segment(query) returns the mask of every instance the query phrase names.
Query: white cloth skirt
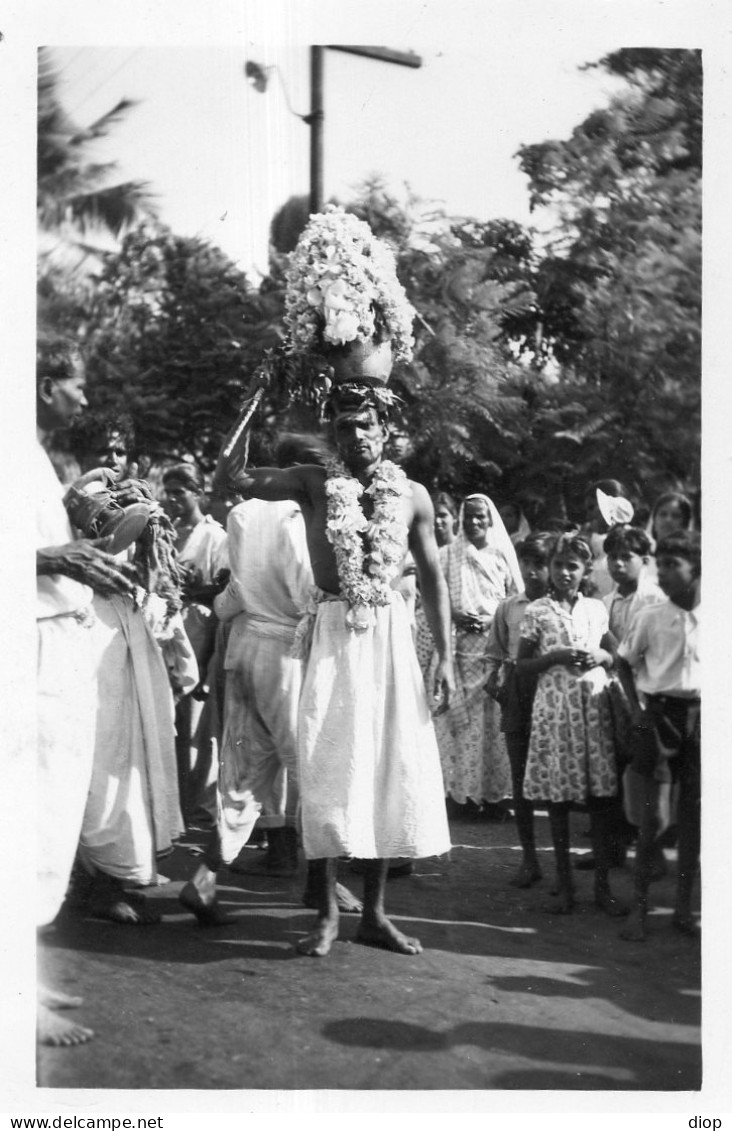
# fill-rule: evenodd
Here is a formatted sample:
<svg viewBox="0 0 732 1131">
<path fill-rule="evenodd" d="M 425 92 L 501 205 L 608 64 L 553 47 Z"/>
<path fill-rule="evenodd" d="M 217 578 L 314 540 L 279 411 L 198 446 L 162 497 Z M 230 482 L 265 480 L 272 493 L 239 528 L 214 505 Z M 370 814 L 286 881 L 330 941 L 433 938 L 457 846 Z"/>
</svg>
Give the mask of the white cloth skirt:
<svg viewBox="0 0 732 1131">
<path fill-rule="evenodd" d="M 184 830 L 179 804 L 173 716 L 173 698 L 163 657 L 142 613 L 126 597 L 103 598 L 97 595 L 94 600 L 97 623 L 92 631 L 97 669 L 98 693 L 93 771 L 80 839 L 80 856 L 89 864 L 114 877 L 143 884 L 155 883 L 156 873 L 155 853 L 168 848 Z"/>
<path fill-rule="evenodd" d="M 301 661 L 291 656 L 294 629 L 275 624 L 258 623 L 250 619 L 238 640 L 238 647 L 227 654 L 225 717 L 217 795 L 218 805 L 217 822 L 220 838 L 222 859 L 227 863 L 233 861 L 247 842 L 258 819 L 261 828 L 272 828 L 295 823 L 297 808 L 296 731 L 302 668 Z"/>
<path fill-rule="evenodd" d="M 96 679 L 93 668 L 92 627 L 78 622 L 72 615 L 38 620 L 37 736 L 38 746 L 36 814 L 37 818 L 37 925 L 48 925 L 57 915 L 65 896 L 76 852 L 92 772 L 96 703 Z"/>
<path fill-rule="evenodd" d="M 389 606 L 376 606 L 372 625 L 360 633 L 345 624 L 347 602 L 329 599 L 318 605 L 312 645 L 305 674 L 299 712 L 298 753 L 303 840 L 308 859 L 353 855 L 361 858 L 422 857 L 443 854 L 450 848 L 441 770 L 435 735 L 403 597 L 395 592 Z"/>
</svg>

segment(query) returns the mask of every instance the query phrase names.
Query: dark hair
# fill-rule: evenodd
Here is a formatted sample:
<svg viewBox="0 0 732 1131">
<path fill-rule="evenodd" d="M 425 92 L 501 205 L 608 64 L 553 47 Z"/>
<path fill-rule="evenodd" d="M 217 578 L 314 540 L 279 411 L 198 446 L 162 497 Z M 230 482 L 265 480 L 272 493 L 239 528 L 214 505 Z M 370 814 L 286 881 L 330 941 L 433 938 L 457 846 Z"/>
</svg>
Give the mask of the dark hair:
<svg viewBox="0 0 732 1131">
<path fill-rule="evenodd" d="M 603 479 L 593 483 L 590 489 L 592 493 L 599 489 L 605 494 L 614 497 L 619 497 L 628 498 L 626 489 L 622 483 L 615 479 Z"/>
<path fill-rule="evenodd" d="M 46 378 L 50 378 L 54 380 L 67 380 L 76 376 L 77 369 L 81 362 L 81 355 L 75 343 L 70 339 L 59 334 L 47 332 L 39 335 L 37 341 L 36 364 L 36 381 L 37 385 Z"/>
<path fill-rule="evenodd" d="M 592 563 L 593 555 L 590 546 L 586 540 L 574 531 L 569 531 L 560 534 L 550 541 L 547 548 L 549 562 L 558 557 L 570 553 L 576 556 L 588 566 Z"/>
<path fill-rule="evenodd" d="M 164 473 L 162 479 L 164 485 L 167 485 L 170 481 L 177 480 L 187 489 L 198 493 L 202 493 L 204 488 L 203 478 L 200 472 L 196 466 L 190 463 L 181 463 L 168 468 Z"/>
<path fill-rule="evenodd" d="M 435 512 L 438 507 L 444 507 L 451 513 L 454 519 L 458 519 L 459 509 L 453 497 L 447 492 L 443 491 L 439 491 L 432 495 L 432 501 Z"/>
<path fill-rule="evenodd" d="M 282 468 L 288 467 L 293 465 L 314 464 L 322 467 L 333 454 L 325 440 L 315 434 L 290 432 L 282 434 L 278 441 L 275 452 L 275 459 L 278 466 Z"/>
<path fill-rule="evenodd" d="M 585 572 L 579 584 L 579 592 L 586 595 L 589 583 L 588 572 L 593 560 L 593 555 L 589 544 L 578 532 L 576 527 L 568 531 L 550 536 L 547 547 L 547 559 L 550 565 L 554 559 L 566 554 L 571 554 L 581 560 L 585 567 Z M 556 592 L 550 579 L 548 591 L 550 595 Z"/>
<path fill-rule="evenodd" d="M 129 452 L 134 444 L 134 429 L 131 418 L 126 415 L 107 417 L 98 417 L 92 410 L 74 422 L 70 435 L 71 448 L 79 458 L 87 459 L 96 455 L 108 446 L 109 439 L 116 434 L 120 436 Z"/>
<path fill-rule="evenodd" d="M 542 532 L 530 533 L 526 538 L 516 544 L 515 549 L 519 561 L 532 561 L 541 566 L 549 565 L 549 554 L 556 536 L 549 532 Z"/>
<path fill-rule="evenodd" d="M 675 491 L 669 491 L 660 495 L 656 500 L 653 505 L 651 513 L 651 526 L 652 532 L 655 527 L 655 523 L 657 512 L 661 506 L 674 502 L 677 502 L 682 512 L 682 518 L 684 525 L 684 529 L 688 529 L 691 524 L 693 515 L 693 505 L 690 499 L 686 495 L 681 492 Z"/>
<path fill-rule="evenodd" d="M 627 524 L 619 524 L 611 528 L 604 541 L 603 548 L 606 554 L 626 550 L 644 557 L 651 553 L 651 541 L 645 531 L 639 527 Z"/>
<path fill-rule="evenodd" d="M 689 561 L 693 566 L 697 575 L 701 573 L 701 537 L 696 531 L 679 531 L 668 535 L 661 540 L 656 547 L 656 558 L 665 555 L 671 555 L 681 557 Z"/>
</svg>

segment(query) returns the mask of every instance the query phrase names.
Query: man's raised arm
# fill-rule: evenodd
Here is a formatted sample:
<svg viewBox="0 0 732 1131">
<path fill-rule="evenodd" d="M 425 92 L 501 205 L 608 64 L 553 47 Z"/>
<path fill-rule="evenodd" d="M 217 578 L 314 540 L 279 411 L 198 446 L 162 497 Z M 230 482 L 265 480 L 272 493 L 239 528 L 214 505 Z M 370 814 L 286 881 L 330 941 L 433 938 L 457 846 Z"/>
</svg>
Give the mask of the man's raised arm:
<svg viewBox="0 0 732 1131">
<path fill-rule="evenodd" d="M 257 498 L 269 501 L 281 501 L 291 499 L 301 504 L 308 499 L 307 477 L 303 475 L 299 467 L 285 469 L 271 468 L 251 468 L 246 466 L 247 440 L 248 428 L 239 435 L 231 451 L 226 452 L 239 426 L 238 421 L 225 438 L 220 450 L 212 483 L 213 493 L 238 492 L 244 499 Z"/>
</svg>

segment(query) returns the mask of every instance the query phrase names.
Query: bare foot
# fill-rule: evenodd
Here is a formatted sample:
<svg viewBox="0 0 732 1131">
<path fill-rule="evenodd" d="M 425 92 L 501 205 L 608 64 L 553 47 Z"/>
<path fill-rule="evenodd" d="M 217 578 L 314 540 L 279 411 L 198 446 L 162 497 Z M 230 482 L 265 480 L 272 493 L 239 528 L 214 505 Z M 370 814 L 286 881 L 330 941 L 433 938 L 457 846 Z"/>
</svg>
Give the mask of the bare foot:
<svg viewBox="0 0 732 1131">
<path fill-rule="evenodd" d="M 510 886 L 523 889 L 528 888 L 538 881 L 542 878 L 542 873 L 538 863 L 533 863 L 523 862 L 520 866 L 515 876 L 509 882 Z"/>
<path fill-rule="evenodd" d="M 131 892 L 121 894 L 101 894 L 92 898 L 87 906 L 87 911 L 91 916 L 108 920 L 112 922 L 124 925 L 140 926 L 156 924 L 161 921 L 161 915 L 151 909 L 144 898 Z"/>
<path fill-rule="evenodd" d="M 298 941 L 296 948 L 300 954 L 316 957 L 323 957 L 329 954 L 332 944 L 338 936 L 338 918 L 319 917 L 314 926 L 304 939 Z"/>
<path fill-rule="evenodd" d="M 363 908 L 362 903 L 347 887 L 338 881 L 335 886 L 335 895 L 339 912 L 344 913 L 355 913 L 360 914 Z M 319 906 L 316 896 L 308 886 L 303 895 L 303 902 L 304 906 L 317 910 Z"/>
<path fill-rule="evenodd" d="M 220 905 L 215 897 L 215 886 L 213 890 L 214 894 L 208 899 L 204 898 L 194 882 L 187 882 L 180 892 L 178 898 L 180 904 L 194 914 L 200 927 L 216 927 L 236 923 L 236 918 L 225 911 Z"/>
<path fill-rule="evenodd" d="M 366 945 L 384 948 L 403 954 L 414 955 L 421 953 L 423 948 L 418 939 L 408 937 L 398 930 L 388 918 L 384 917 L 379 919 L 366 922 L 362 921 L 356 937 L 357 941 Z"/>
<path fill-rule="evenodd" d="M 344 885 L 337 881 L 335 888 L 335 893 L 339 911 L 347 913 L 361 913 L 363 906 L 361 901 Z"/>
<path fill-rule="evenodd" d="M 68 1047 L 85 1043 L 92 1039 L 94 1035 L 93 1030 L 59 1016 L 44 1005 L 39 1003 L 37 1013 L 37 1040 L 39 1044 L 55 1047 Z"/>
<path fill-rule="evenodd" d="M 68 995 L 60 991 L 56 991 L 39 984 L 37 998 L 39 1004 L 51 1010 L 59 1010 L 77 1008 L 83 1004 L 83 998 L 78 996 Z"/>
<path fill-rule="evenodd" d="M 631 911 L 626 923 L 619 932 L 619 937 L 625 941 L 645 941 L 647 936 L 645 915 L 637 911 Z"/>
</svg>

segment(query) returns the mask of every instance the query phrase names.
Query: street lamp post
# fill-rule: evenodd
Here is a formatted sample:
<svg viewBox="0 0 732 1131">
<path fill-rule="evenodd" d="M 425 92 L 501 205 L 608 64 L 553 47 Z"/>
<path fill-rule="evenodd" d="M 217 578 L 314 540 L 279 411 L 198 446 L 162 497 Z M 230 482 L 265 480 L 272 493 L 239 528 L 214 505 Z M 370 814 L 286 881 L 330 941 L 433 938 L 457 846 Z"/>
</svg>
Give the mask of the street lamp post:
<svg viewBox="0 0 732 1131">
<path fill-rule="evenodd" d="M 310 66 L 311 108 L 309 116 L 309 123 L 311 132 L 310 143 L 310 195 L 309 206 L 311 214 L 321 212 L 324 201 L 323 181 L 324 177 L 324 149 L 323 145 L 324 123 L 323 92 L 324 62 L 324 47 L 313 45 L 310 49 Z"/>
<path fill-rule="evenodd" d="M 324 201 L 324 73 L 324 53 L 326 49 L 375 59 L 379 61 L 417 68 L 422 66 L 422 58 L 413 52 L 404 52 L 382 47 L 343 45 L 310 46 L 310 71 L 311 105 L 310 114 L 295 114 L 309 125 L 311 131 L 310 148 L 310 187 L 309 206 L 311 214 L 321 212 Z M 268 72 L 278 68 L 264 67 L 250 61 L 245 65 L 245 73 L 255 89 L 262 92 L 266 89 Z M 297 113 L 290 107 L 286 89 L 283 84 L 287 104 L 292 113 Z"/>
</svg>

